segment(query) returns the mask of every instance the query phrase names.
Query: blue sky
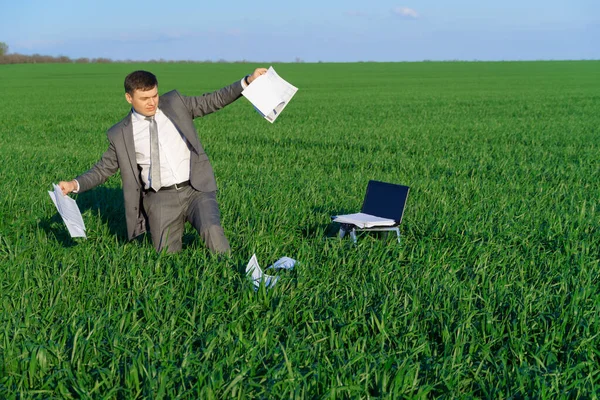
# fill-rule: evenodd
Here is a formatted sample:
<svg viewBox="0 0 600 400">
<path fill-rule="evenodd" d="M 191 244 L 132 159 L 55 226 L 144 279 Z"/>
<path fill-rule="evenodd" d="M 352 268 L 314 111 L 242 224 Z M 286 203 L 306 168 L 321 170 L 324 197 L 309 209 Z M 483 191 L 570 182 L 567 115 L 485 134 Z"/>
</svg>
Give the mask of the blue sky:
<svg viewBox="0 0 600 400">
<path fill-rule="evenodd" d="M 293 2 L 212 1 L 186 0 L 130 2 L 111 0 L 0 0 L 0 41 L 7 43 L 12 53 L 92 58 L 105 57 L 117 60 L 235 60 L 289 62 L 298 59 L 308 62 L 459 60 L 481 60 L 600 59 L 600 0 L 505 0 L 501 2 L 481 0 L 420 0 L 320 1 L 308 0 Z"/>
</svg>

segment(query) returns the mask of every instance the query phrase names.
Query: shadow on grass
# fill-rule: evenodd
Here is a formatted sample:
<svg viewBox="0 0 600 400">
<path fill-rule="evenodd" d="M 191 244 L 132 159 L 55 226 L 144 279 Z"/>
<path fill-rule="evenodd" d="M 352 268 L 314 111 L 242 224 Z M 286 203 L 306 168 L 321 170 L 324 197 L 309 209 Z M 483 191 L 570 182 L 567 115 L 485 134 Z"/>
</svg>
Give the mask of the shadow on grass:
<svg viewBox="0 0 600 400">
<path fill-rule="evenodd" d="M 333 238 L 339 235 L 340 224 L 332 221 L 330 216 L 328 219 L 323 221 L 323 223 L 314 223 L 301 228 L 300 231 L 303 238 L 313 239 L 322 236 L 326 238 Z M 318 207 L 313 207 L 313 214 L 319 215 L 324 214 L 332 216 L 348 214 L 356 212 L 357 211 L 341 210 L 333 210 L 327 207 L 320 206 Z"/>
<path fill-rule="evenodd" d="M 330 238 L 337 237 L 339 230 L 339 224 L 334 222 L 330 222 L 328 223 L 319 224 L 315 224 L 309 225 L 304 227 L 300 229 L 303 238 L 312 239 L 318 238 L 319 236 L 323 236 L 326 238 Z"/>
<path fill-rule="evenodd" d="M 103 224 L 107 226 L 110 233 L 115 236 L 120 244 L 128 242 L 127 235 L 123 196 L 121 189 L 98 187 L 82 194 L 78 194 L 76 198 L 77 204 L 83 215 L 87 210 L 99 216 Z M 65 247 L 74 247 L 78 242 L 71 237 L 59 214 L 55 213 L 51 218 L 47 218 L 40 221 L 39 226 L 42 229 L 50 236 L 52 236 Z"/>
<path fill-rule="evenodd" d="M 58 212 L 49 218 L 42 218 L 38 224 L 39 228 L 45 231 L 48 237 L 53 237 L 57 242 L 61 243 L 63 247 L 69 248 L 78 245 L 77 241 L 72 238 L 71 237 Z"/>
<path fill-rule="evenodd" d="M 188 224 L 186 224 L 186 230 L 183 236 L 182 237 L 182 248 L 185 249 L 189 247 L 199 247 L 204 246 L 204 242 L 200 239 L 198 233 L 194 230 L 188 228 Z"/>
</svg>

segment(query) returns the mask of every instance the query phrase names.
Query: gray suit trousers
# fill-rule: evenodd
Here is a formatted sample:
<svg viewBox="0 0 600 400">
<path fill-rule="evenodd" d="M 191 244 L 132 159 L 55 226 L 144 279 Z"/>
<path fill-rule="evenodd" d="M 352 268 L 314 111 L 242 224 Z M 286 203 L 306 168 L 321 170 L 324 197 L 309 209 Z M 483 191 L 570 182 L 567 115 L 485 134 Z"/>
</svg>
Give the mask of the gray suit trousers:
<svg viewBox="0 0 600 400">
<path fill-rule="evenodd" d="M 157 192 L 150 191 L 144 196 L 143 205 L 148 219 L 148 223 L 153 244 L 157 251 L 165 250 L 170 253 L 177 252 L 182 249 L 182 239 L 186 220 L 194 227 L 210 250 L 216 253 L 225 253 L 230 251 L 230 246 L 220 223 L 220 212 L 216 197 L 216 192 L 202 192 L 195 190 L 191 185 L 177 190 L 161 190 Z"/>
</svg>

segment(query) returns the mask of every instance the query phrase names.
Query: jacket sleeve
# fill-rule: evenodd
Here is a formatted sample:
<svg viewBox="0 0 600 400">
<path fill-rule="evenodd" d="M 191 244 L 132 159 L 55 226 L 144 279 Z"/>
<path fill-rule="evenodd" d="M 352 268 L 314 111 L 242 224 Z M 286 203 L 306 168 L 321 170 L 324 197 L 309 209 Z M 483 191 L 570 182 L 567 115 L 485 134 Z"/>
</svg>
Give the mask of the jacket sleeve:
<svg viewBox="0 0 600 400">
<path fill-rule="evenodd" d="M 211 113 L 221 109 L 241 97 L 242 89 L 243 91 L 241 81 L 237 81 L 232 84 L 223 88 L 210 93 L 206 93 L 201 96 L 182 96 L 182 99 L 194 119 Z"/>
<path fill-rule="evenodd" d="M 104 183 L 108 178 L 116 173 L 119 167 L 118 165 L 115 147 L 111 141 L 108 148 L 104 153 L 99 161 L 94 166 L 84 173 L 75 178 L 80 184 L 79 193 L 84 192 Z"/>
</svg>

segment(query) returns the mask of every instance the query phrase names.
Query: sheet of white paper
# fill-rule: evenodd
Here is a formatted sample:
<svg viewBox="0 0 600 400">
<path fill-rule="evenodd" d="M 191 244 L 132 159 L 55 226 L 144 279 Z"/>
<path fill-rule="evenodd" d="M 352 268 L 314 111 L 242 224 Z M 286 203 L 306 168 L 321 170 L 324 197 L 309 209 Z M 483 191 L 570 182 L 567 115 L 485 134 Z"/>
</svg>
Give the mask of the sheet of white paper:
<svg viewBox="0 0 600 400">
<path fill-rule="evenodd" d="M 355 225 L 361 228 L 366 228 L 378 226 L 393 226 L 396 222 L 392 219 L 383 218 L 363 213 L 356 213 L 354 214 L 349 214 L 345 215 L 335 216 L 333 220 L 335 222 L 342 223 L 346 223 Z"/>
<path fill-rule="evenodd" d="M 59 186 L 53 183 L 54 191 L 48 191 L 49 194 L 64 222 L 72 238 L 73 237 L 86 237 L 84 222 L 79 209 L 76 203 L 76 201 L 68 196 L 64 196 Z"/>
<path fill-rule="evenodd" d="M 246 275 L 249 275 L 251 277 L 254 287 L 254 291 L 258 290 L 263 281 L 266 288 L 272 288 L 277 282 L 280 276 L 273 276 L 265 274 L 262 270 L 259 265 L 255 254 L 254 253 L 246 267 Z"/>
<path fill-rule="evenodd" d="M 261 115 L 270 122 L 273 123 L 294 96 L 298 89 L 281 78 L 271 66 L 267 72 L 254 80 L 251 84 L 246 87 L 242 93 L 254 106 Z"/>
<path fill-rule="evenodd" d="M 278 260 L 272 265 L 266 268 L 267 270 L 270 269 L 281 269 L 292 270 L 294 267 L 297 261 L 291 258 L 287 257 L 283 257 Z"/>
</svg>

